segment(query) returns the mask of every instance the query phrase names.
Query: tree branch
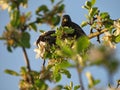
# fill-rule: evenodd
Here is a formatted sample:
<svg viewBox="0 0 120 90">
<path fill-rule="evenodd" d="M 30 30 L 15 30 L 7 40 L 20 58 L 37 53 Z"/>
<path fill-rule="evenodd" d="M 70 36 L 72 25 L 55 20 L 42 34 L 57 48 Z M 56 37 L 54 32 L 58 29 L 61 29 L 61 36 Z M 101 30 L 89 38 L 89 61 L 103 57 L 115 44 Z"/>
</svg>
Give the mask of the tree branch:
<svg viewBox="0 0 120 90">
<path fill-rule="evenodd" d="M 31 74 L 31 69 L 30 64 L 26 50 L 23 46 L 22 48 L 22 52 L 23 51 L 24 58 L 26 65 L 28 73 L 28 82 L 33 85 L 34 83 L 34 82 L 33 78 Z M 16 7 L 20 15 L 20 5 L 18 1 L 16 0 L 12 1 L 16 4 Z M 21 32 L 25 32 L 23 31 L 27 28 L 26 27 L 25 25 L 24 28 L 20 27 L 18 27 L 18 30 L 21 30 Z M 15 41 L 17 41 L 19 43 L 16 39 Z"/>
<path fill-rule="evenodd" d="M 84 90 L 84 87 L 82 79 L 82 75 L 83 65 L 83 61 L 82 63 L 81 58 L 79 54 L 77 54 L 76 57 L 76 63 L 75 61 L 76 65 L 76 68 L 78 75 L 80 85 L 81 89 L 82 90 Z"/>
<path fill-rule="evenodd" d="M 99 35 L 104 33 L 105 32 L 110 31 L 108 29 L 104 29 L 98 32 L 95 32 L 88 35 L 89 40 L 90 39 L 95 37 Z"/>
<path fill-rule="evenodd" d="M 81 86 L 81 90 L 85 90 L 84 89 L 82 78 L 82 74 L 80 70 L 79 71 L 80 67 L 80 66 L 77 62 L 76 64 L 76 68 L 78 73 L 79 81 Z M 99 35 L 104 33 L 105 32 L 110 31 L 108 29 L 104 29 L 98 32 L 95 32 L 88 35 L 88 38 L 91 39 L 98 36 Z"/>
<path fill-rule="evenodd" d="M 29 75 L 29 82 L 32 84 L 34 84 L 33 78 L 31 74 L 31 69 L 30 64 L 26 50 L 23 46 L 22 48 L 24 56 L 24 58 L 26 65 Z"/>
<path fill-rule="evenodd" d="M 76 67 L 78 75 L 80 85 L 81 89 L 82 90 L 84 90 L 84 87 L 82 79 L 82 68 L 81 70 L 80 65 L 77 60 L 76 65 Z"/>
</svg>

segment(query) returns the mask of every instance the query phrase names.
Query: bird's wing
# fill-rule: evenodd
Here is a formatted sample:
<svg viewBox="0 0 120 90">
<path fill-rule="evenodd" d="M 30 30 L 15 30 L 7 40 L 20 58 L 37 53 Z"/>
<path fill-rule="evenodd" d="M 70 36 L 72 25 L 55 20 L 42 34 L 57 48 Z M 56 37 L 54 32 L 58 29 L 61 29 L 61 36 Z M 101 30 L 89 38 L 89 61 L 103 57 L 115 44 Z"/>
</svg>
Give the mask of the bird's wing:
<svg viewBox="0 0 120 90">
<path fill-rule="evenodd" d="M 54 34 L 55 34 L 55 30 L 51 30 L 53 31 L 48 31 L 40 35 L 36 42 L 36 45 L 38 45 L 40 41 L 44 42 L 48 42 L 50 44 L 55 43 L 56 38 L 54 38 L 56 37 L 51 35 Z"/>
<path fill-rule="evenodd" d="M 81 34 L 79 35 L 86 35 L 82 28 L 80 26 L 73 22 L 71 22 L 71 27 L 77 31 L 79 33 Z"/>
</svg>

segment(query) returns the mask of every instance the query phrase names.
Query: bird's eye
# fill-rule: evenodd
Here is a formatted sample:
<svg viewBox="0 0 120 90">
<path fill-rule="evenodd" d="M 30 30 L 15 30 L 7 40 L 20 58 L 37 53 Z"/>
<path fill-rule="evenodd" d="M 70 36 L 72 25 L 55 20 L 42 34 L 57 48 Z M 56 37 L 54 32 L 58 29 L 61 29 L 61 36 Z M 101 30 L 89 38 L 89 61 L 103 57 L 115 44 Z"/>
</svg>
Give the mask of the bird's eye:
<svg viewBox="0 0 120 90">
<path fill-rule="evenodd" d="M 63 18 L 63 22 L 67 22 L 68 20 L 65 18 Z"/>
</svg>

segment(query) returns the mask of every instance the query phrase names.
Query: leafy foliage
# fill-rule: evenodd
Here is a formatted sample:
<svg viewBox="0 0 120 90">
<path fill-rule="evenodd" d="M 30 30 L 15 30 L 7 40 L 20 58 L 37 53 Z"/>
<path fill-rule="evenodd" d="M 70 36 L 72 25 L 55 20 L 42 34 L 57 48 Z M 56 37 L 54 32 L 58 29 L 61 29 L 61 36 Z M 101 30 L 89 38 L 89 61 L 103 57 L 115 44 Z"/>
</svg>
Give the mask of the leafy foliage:
<svg viewBox="0 0 120 90">
<path fill-rule="evenodd" d="M 71 81 L 69 86 L 67 85 L 63 88 L 66 90 L 78 90 L 80 87 L 80 85 L 73 86 L 73 82 L 72 83 Z"/>
<path fill-rule="evenodd" d="M 45 82 L 47 81 L 57 83 L 61 81 L 62 80 L 62 76 L 65 75 L 69 80 L 73 74 L 70 72 L 69 68 L 76 68 L 79 75 L 80 76 L 85 68 L 89 66 L 89 67 L 95 65 L 103 66 L 110 75 L 111 76 L 116 72 L 119 66 L 118 60 L 114 57 L 114 53 L 113 46 L 115 47 L 116 44 L 120 42 L 120 21 L 119 19 L 115 20 L 111 19 L 111 18 L 108 12 L 101 12 L 98 7 L 95 6 L 96 0 L 88 0 L 83 7 L 85 9 L 89 12 L 86 16 L 87 20 L 82 22 L 81 26 L 84 27 L 88 25 L 90 26 L 90 33 L 93 33 L 93 30 L 96 30 L 98 33 L 105 29 L 107 29 L 108 33 L 107 34 L 103 32 L 104 33 L 102 45 L 97 46 L 92 44 L 87 36 L 84 36 L 77 39 L 74 37 L 68 37 L 68 34 L 71 34 L 75 32 L 72 28 L 64 27 L 58 27 L 55 34 L 51 35 L 56 37 L 56 41 L 54 45 L 49 45 L 47 42 L 45 45 L 45 51 L 43 59 L 46 59 L 43 61 L 48 63 L 47 64 L 46 66 L 44 62 L 42 68 L 40 71 L 31 70 L 30 66 L 22 67 L 21 68 L 19 73 L 15 71 L 7 69 L 6 68 L 5 73 L 15 76 L 17 76 L 21 77 L 19 84 L 20 90 L 46 90 L 50 88 L 50 86 Z M 21 12 L 20 10 L 22 7 L 27 8 L 28 4 L 28 0 L 4 0 L 0 2 L 1 9 L 2 7 L 3 11 L 4 9 L 8 9 L 9 18 L 10 18 L 8 23 L 5 27 L 5 31 L 3 33 L 0 37 L 0 40 L 4 40 L 8 51 L 11 52 L 16 48 L 21 48 L 23 49 L 30 48 L 30 41 L 31 37 L 30 30 L 32 30 L 36 32 L 38 31 L 38 24 L 46 24 L 50 26 L 52 28 L 56 27 L 60 22 L 61 16 L 63 14 L 65 6 L 62 0 L 56 3 L 55 0 L 50 0 L 51 4 L 53 4 L 53 8 L 50 9 L 46 4 L 42 5 L 38 7 L 35 11 L 36 16 L 34 21 L 29 20 L 31 19 L 32 12 Z M 82 83 L 78 85 L 74 86 L 73 81 L 68 85 L 58 85 L 53 88 L 53 90 L 77 90 L 83 87 Z M 95 79 L 90 72 L 88 74 L 86 71 L 86 76 L 88 79 L 88 88 L 94 88 L 95 86 L 96 85 L 100 83 L 100 79 Z M 40 32 L 44 33 L 46 31 L 42 30 Z M 29 59 L 26 57 L 28 61 L 25 62 L 29 63 Z M 81 82 L 81 77 L 80 78 L 79 77 L 80 81 Z M 39 51 L 40 53 L 40 48 Z"/>
<path fill-rule="evenodd" d="M 16 72 L 15 71 L 6 69 L 5 72 L 6 73 L 14 76 L 18 76 L 20 75 Z"/>
<path fill-rule="evenodd" d="M 55 5 L 57 6 L 53 6 L 55 7 L 51 10 L 49 10 L 49 8 L 45 5 L 41 5 L 41 6 L 37 8 L 36 13 L 36 15 L 38 15 L 37 19 L 36 17 L 36 22 L 39 23 L 46 23 L 53 27 L 59 24 L 61 15 L 63 13 L 65 5 L 64 7 L 64 4 L 62 4 L 62 1 L 60 1 Z M 54 2 L 53 0 L 52 2 Z"/>
</svg>

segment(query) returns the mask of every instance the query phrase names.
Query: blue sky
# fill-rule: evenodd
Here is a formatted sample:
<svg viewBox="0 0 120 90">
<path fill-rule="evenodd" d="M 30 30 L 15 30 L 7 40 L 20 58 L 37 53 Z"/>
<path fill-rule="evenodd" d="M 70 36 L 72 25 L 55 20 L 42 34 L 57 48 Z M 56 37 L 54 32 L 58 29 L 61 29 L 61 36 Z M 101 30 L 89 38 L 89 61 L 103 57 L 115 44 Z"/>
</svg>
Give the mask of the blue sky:
<svg viewBox="0 0 120 90">
<path fill-rule="evenodd" d="M 20 71 L 20 67 L 25 65 L 24 61 L 23 56 L 22 50 L 19 48 L 15 49 L 13 53 L 11 53 L 7 52 L 6 47 L 3 41 L 0 41 L 0 90 L 19 90 L 18 85 L 20 77 L 11 76 L 4 73 L 4 70 L 7 69 L 12 69 L 18 72 Z M 84 4 L 85 2 L 85 0 L 64 0 L 64 4 L 66 5 L 65 9 L 65 13 L 70 15 L 73 21 L 80 25 L 80 24 L 83 20 L 87 20 L 85 18 L 85 14 L 87 14 L 87 12 L 86 10 L 81 8 Z M 116 19 L 120 17 L 120 11 L 119 13 L 120 4 L 120 0 L 97 0 L 96 6 L 102 11 L 109 12 L 109 13 L 113 19 Z M 36 60 L 35 57 L 35 52 L 33 52 L 33 51 L 35 47 L 33 44 L 35 42 L 39 35 L 39 33 L 34 33 L 36 32 L 31 31 L 31 49 L 27 49 L 27 50 L 31 65 L 31 68 L 34 70 L 40 70 L 42 61 L 40 60 Z M 98 86 L 107 86 L 107 74 L 103 68 L 99 68 L 95 66 L 91 68 L 86 68 L 88 69 L 84 70 L 83 75 L 84 81 L 84 85 L 87 85 L 87 80 L 85 76 L 85 72 L 88 71 L 89 71 L 93 74 L 95 78 L 100 79 L 102 79 L 101 84 Z M 26 11 L 32 11 L 33 13 L 34 14 L 35 9 L 40 5 L 44 3 L 49 5 L 49 7 L 52 7 L 50 2 L 47 0 L 29 0 L 28 9 L 24 9 L 23 12 Z M 7 11 L 0 11 L 0 35 L 2 34 L 4 30 L 4 26 L 8 23 L 9 19 L 8 16 Z M 74 81 L 75 84 L 78 84 L 78 77 L 76 72 L 73 68 L 71 71 L 71 73 L 75 73 L 69 81 L 65 76 L 64 79 L 59 83 L 65 84 L 63 85 L 69 84 L 70 81 Z M 38 27 L 42 30 L 50 30 L 50 26 L 49 28 L 47 25 L 43 25 Z M 118 72 L 114 77 L 114 81 L 120 79 L 120 71 L 118 71 Z M 120 45 L 117 45 L 117 51 L 116 49 L 117 55 L 116 55 L 120 60 L 120 57 L 118 53 L 120 53 Z M 87 28 L 83 28 L 84 30 L 87 34 L 89 33 L 89 29 Z M 35 17 L 35 16 L 33 14 L 32 18 L 34 21 Z M 51 87 L 55 84 L 53 83 L 52 82 Z M 96 43 L 95 40 L 94 41 L 93 39 L 94 43 Z"/>
</svg>

